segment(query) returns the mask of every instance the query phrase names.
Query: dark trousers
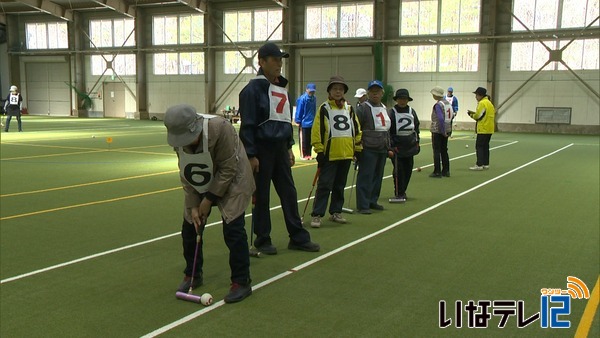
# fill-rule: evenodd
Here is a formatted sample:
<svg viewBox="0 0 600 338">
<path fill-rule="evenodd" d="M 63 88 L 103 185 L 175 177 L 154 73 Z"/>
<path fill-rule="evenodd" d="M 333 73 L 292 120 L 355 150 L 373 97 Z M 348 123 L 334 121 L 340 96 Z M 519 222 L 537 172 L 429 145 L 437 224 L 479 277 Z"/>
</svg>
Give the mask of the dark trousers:
<svg viewBox="0 0 600 338">
<path fill-rule="evenodd" d="M 441 134 L 437 133 L 432 133 L 433 160 L 434 166 L 434 173 L 449 174 L 450 172 L 450 167 L 448 151 L 448 138 Z"/>
<path fill-rule="evenodd" d="M 298 211 L 297 191 L 295 187 L 291 171 L 288 149 L 285 142 L 268 142 L 262 141 L 257 143 L 259 166 L 259 171 L 256 175 L 255 179 L 256 183 L 256 202 L 253 214 L 254 230 L 256 237 L 254 245 L 259 247 L 265 244 L 272 244 L 270 233 L 272 228 L 270 214 L 270 202 L 271 180 L 280 199 L 280 200 L 288 233 L 291 240 L 298 243 L 305 243 L 310 241 L 310 235 L 307 230 L 303 228 Z"/>
<path fill-rule="evenodd" d="M 489 157 L 490 155 L 489 146 L 492 134 L 477 134 L 476 143 L 476 153 L 477 161 L 476 163 L 478 166 L 489 165 Z"/>
<path fill-rule="evenodd" d="M 16 117 L 18 124 L 18 131 L 22 131 L 22 127 L 21 114 L 19 113 L 14 115 Z M 5 132 L 9 130 L 9 127 L 13 114 L 8 114 L 7 116 L 5 128 Z"/>
<path fill-rule="evenodd" d="M 302 127 L 299 127 L 299 143 L 300 155 L 302 158 L 307 157 L 312 155 L 311 134 L 312 128 L 310 127 L 306 128 Z"/>
<path fill-rule="evenodd" d="M 371 205 L 377 204 L 380 195 L 385 164 L 387 157 L 387 152 L 380 152 L 364 149 L 363 150 L 360 155 L 359 168 L 357 176 L 356 188 L 357 210 L 369 210 Z"/>
<path fill-rule="evenodd" d="M 311 216 L 318 216 L 323 217 L 326 210 L 330 193 L 331 195 L 331 201 L 329 209 L 329 214 L 341 213 L 344 202 L 344 191 L 351 162 L 349 158 L 348 160 L 327 161 L 321 168 L 312 212 Z"/>
<path fill-rule="evenodd" d="M 393 174 L 395 196 L 401 196 L 406 194 L 406 191 L 411 178 L 414 164 L 414 156 L 406 157 L 400 157 L 396 156 L 391 160 L 394 167 Z"/>
<path fill-rule="evenodd" d="M 223 234 L 224 240 L 229 250 L 229 263 L 231 271 L 231 281 L 241 284 L 246 284 L 250 282 L 250 273 L 249 268 L 250 264 L 249 257 L 249 250 L 246 231 L 245 230 L 245 215 L 244 213 L 228 224 L 223 219 Z M 181 232 L 183 243 L 183 254 L 186 261 L 186 267 L 184 272 L 187 276 L 191 276 L 193 271 L 193 265 L 196 242 L 196 231 L 194 225 L 188 222 L 184 219 Z M 203 239 L 201 239 L 196 264 L 195 277 L 202 276 L 203 258 L 202 246 L 203 244 Z"/>
</svg>

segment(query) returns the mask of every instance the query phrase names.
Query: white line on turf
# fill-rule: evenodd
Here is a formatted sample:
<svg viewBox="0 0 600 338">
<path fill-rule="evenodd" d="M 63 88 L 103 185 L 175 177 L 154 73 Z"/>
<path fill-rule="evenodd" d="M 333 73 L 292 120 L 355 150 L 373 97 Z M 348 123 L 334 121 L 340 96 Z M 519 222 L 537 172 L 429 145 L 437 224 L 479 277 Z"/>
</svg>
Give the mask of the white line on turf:
<svg viewBox="0 0 600 338">
<path fill-rule="evenodd" d="M 429 207 L 411 215 L 377 231 L 353 241 L 288 270 L 260 283 L 253 287 L 254 291 L 259 289 L 291 274 L 299 271 L 318 262 L 367 240 L 393 229 L 400 225 L 420 216 L 467 194 L 515 172 L 537 162 L 555 154 L 572 146 L 573 143 L 561 148 L 522 165 L 455 195 L 443 201 L 437 203 Z M 195 312 L 145 335 L 142 338 L 157 336 L 215 309 L 225 304 L 220 300 L 217 307 L 211 306 Z"/>
<path fill-rule="evenodd" d="M 0 284 L 11 282 L 38 274 L 67 266 L 103 256 L 133 248 L 172 237 L 180 235 L 180 232 L 170 234 L 145 241 L 136 243 L 102 252 L 55 265 L 33 271 L 1 280 Z M 517 143 L 519 141 L 513 141 L 513 142 L 495 147 L 489 149 L 494 150 Z M 206 225 L 206 227 L 209 227 L 222 224 L 220 220 Z M 476 153 L 470 153 L 454 158 L 450 161 L 472 155 Z M 270 208 L 270 211 L 282 208 L 278 205 Z M 307 198 L 298 201 L 298 203 L 306 202 Z M 425 166 L 421 166 L 423 168 L 431 166 L 434 164 L 430 164 Z M 249 218 L 252 214 L 250 213 L 245 216 Z M 349 186 L 344 189 L 349 189 L 352 187 Z M 388 178 L 392 175 L 384 177 L 384 178 Z"/>
</svg>

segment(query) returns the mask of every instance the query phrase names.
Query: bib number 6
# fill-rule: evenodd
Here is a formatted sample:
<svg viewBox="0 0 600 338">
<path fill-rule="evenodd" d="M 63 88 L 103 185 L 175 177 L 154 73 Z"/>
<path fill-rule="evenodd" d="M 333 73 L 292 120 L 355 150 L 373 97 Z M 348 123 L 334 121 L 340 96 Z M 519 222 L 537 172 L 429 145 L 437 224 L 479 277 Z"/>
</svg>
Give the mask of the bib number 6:
<svg viewBox="0 0 600 338">
<path fill-rule="evenodd" d="M 185 166 L 183 174 L 186 181 L 190 183 L 191 185 L 201 187 L 205 185 L 210 182 L 212 173 L 206 170 L 208 166 L 204 164 L 189 164 Z"/>
</svg>

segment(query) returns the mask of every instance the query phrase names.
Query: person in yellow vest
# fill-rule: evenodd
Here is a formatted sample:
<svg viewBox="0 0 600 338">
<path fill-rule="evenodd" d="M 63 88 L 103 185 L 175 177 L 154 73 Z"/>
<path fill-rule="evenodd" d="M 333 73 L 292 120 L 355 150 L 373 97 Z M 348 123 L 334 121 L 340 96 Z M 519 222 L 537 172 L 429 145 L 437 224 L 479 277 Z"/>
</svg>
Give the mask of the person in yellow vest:
<svg viewBox="0 0 600 338">
<path fill-rule="evenodd" d="M 329 208 L 330 215 L 329 220 L 336 223 L 344 224 L 348 221 L 341 215 L 344 202 L 344 191 L 350 166 L 355 153 L 361 150 L 360 142 L 361 136 L 360 126 L 352 105 L 348 104 L 344 97 L 348 90 L 348 86 L 342 76 L 335 75 L 331 77 L 327 89 L 329 97 L 318 109 L 314 120 L 311 139 L 314 148 L 317 154 L 319 177 L 311 218 L 311 227 L 318 229 L 321 225 L 321 219 L 325 214 L 330 193 L 331 201 Z"/>
<path fill-rule="evenodd" d="M 490 100 L 486 89 L 482 87 L 478 87 L 474 92 L 478 104 L 475 112 L 471 111 L 467 111 L 469 116 L 476 121 L 476 131 L 477 135 L 476 142 L 476 153 L 477 161 L 475 165 L 468 169 L 475 171 L 480 171 L 485 169 L 489 169 L 489 146 L 492 135 L 495 130 L 495 108 Z"/>
<path fill-rule="evenodd" d="M 167 141 L 177 154 L 180 178 L 184 193 L 184 208 L 181 232 L 183 244 L 183 253 L 186 263 L 185 276 L 177 291 L 184 292 L 202 285 L 203 273 L 202 234 L 212 206 L 217 205 L 221 213 L 223 228 L 222 232 L 226 244 L 229 249 L 229 263 L 231 271 L 231 289 L 224 299 L 225 303 L 236 303 L 252 294 L 249 266 L 249 249 L 245 227 L 245 212 L 255 187 L 251 166 L 244 147 L 238 136 L 236 131 L 229 121 L 220 116 L 197 114 L 196 109 L 188 105 L 175 105 L 166 111 L 164 123 L 167 129 Z M 197 235 L 201 238 L 197 244 Z"/>
</svg>

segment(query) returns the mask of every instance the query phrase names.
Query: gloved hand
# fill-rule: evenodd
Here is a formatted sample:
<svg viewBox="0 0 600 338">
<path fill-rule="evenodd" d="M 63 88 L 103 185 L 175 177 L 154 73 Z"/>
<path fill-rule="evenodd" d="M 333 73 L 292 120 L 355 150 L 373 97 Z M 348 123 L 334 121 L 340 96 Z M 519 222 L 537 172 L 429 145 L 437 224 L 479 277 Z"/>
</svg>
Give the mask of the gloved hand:
<svg viewBox="0 0 600 338">
<path fill-rule="evenodd" d="M 326 158 L 325 160 L 325 156 L 323 152 L 319 152 L 316 157 L 317 163 L 318 163 L 318 167 L 320 168 L 324 165 Z"/>
</svg>

